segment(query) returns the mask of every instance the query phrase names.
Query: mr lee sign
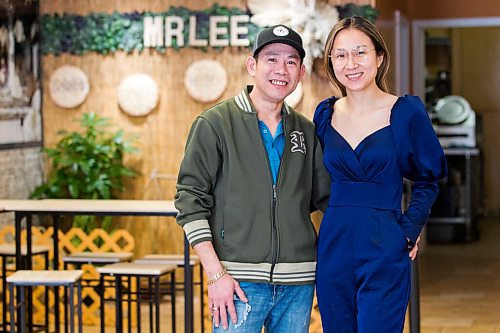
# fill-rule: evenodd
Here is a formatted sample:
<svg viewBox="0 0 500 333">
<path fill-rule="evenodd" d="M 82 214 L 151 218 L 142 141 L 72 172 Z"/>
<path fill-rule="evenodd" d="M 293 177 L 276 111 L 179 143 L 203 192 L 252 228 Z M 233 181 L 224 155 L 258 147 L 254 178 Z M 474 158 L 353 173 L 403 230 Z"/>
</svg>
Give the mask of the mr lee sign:
<svg viewBox="0 0 500 333">
<path fill-rule="evenodd" d="M 204 39 L 197 37 L 197 17 L 193 15 L 189 17 L 188 27 L 185 27 L 185 23 L 183 18 L 179 16 L 168 16 L 164 17 L 160 16 L 148 16 L 143 18 L 144 27 L 143 42 L 145 47 L 157 47 L 159 46 L 172 47 L 174 39 L 178 47 L 183 47 L 187 46 L 194 47 L 204 47 L 209 46 L 214 47 L 237 46 L 249 47 L 249 39 L 246 37 L 248 33 L 248 23 L 250 19 L 248 15 L 218 16 L 209 16 L 209 27 L 208 39 Z M 185 41 L 184 29 L 188 29 L 188 40 Z"/>
</svg>

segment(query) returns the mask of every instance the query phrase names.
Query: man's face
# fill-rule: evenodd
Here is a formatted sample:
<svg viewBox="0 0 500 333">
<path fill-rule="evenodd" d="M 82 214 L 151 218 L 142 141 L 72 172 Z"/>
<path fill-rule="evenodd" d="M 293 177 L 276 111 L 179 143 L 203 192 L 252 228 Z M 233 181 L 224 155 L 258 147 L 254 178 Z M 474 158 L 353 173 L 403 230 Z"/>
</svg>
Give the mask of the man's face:
<svg viewBox="0 0 500 333">
<path fill-rule="evenodd" d="M 270 102 L 279 103 L 283 101 L 287 96 L 293 92 L 305 73 L 305 68 L 301 61 L 299 53 L 294 47 L 281 43 L 273 43 L 262 48 L 257 56 L 258 60 L 250 56 L 247 60 L 247 69 L 250 75 L 254 77 L 254 90 L 256 89 L 258 93 L 258 98 L 262 98 Z"/>
</svg>

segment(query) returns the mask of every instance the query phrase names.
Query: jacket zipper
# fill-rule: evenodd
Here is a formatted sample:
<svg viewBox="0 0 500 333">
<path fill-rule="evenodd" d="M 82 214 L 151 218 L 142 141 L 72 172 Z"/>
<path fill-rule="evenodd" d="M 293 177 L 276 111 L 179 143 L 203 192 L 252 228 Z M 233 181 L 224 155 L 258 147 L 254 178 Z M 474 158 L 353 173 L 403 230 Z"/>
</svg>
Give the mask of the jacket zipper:
<svg viewBox="0 0 500 333">
<path fill-rule="evenodd" d="M 276 212 L 277 192 L 277 188 L 276 184 L 273 184 L 273 190 L 272 213 L 272 227 L 271 250 L 271 260 L 270 281 L 272 284 L 273 280 L 273 274 L 276 262 L 277 262 L 278 242 L 278 234 L 276 224 Z M 280 170 L 281 168 L 281 163 L 280 165 Z"/>
<path fill-rule="evenodd" d="M 277 180 L 276 184 L 272 184 L 273 197 L 272 202 L 272 218 L 271 216 L 272 224 L 271 247 L 271 260 L 270 281 L 272 284 L 273 280 L 273 274 L 276 263 L 278 258 L 278 254 L 279 242 L 278 233 L 276 223 L 276 216 L 277 194 L 277 184 L 279 184 L 280 177 L 283 161 L 281 161 L 280 166 L 278 170 Z M 269 157 L 263 143 L 261 138 L 262 146 L 263 144 L 264 152 L 266 157 L 269 175 L 272 183 L 272 170 L 271 172 Z M 283 125 L 283 132 L 285 139 L 285 150 L 286 148 L 286 139 L 285 122 L 284 117 L 282 117 Z M 257 127 L 260 132 L 258 121 L 258 117 L 256 117 L 257 123 Z M 283 154 L 284 157 L 284 151 Z"/>
<path fill-rule="evenodd" d="M 280 243 L 278 230 L 276 218 L 277 198 L 278 194 L 278 186 L 280 182 L 281 169 L 283 165 L 283 161 L 286 149 L 286 127 L 285 114 L 282 118 L 283 133 L 285 140 L 285 144 L 281 162 L 278 171 L 276 183 L 277 184 L 273 184 L 273 193 L 272 216 L 272 230 L 273 234 L 274 242 L 272 240 L 272 256 L 270 276 L 270 282 L 273 283 L 273 275 L 276 263 L 278 260 L 279 253 Z"/>
</svg>

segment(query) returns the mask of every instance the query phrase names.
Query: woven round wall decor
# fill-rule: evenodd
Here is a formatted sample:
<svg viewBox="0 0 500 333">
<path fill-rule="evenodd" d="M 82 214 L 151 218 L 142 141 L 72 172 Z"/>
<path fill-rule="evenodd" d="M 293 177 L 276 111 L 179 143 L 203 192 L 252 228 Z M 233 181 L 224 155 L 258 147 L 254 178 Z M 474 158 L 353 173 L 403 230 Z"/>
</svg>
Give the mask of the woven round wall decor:
<svg viewBox="0 0 500 333">
<path fill-rule="evenodd" d="M 139 73 L 125 77 L 120 84 L 118 88 L 117 97 L 120 108 L 129 115 L 134 116 L 143 116 L 147 115 L 157 106 L 159 98 L 159 91 L 157 83 L 147 74 Z"/>
<path fill-rule="evenodd" d="M 49 80 L 49 95 L 55 104 L 60 107 L 69 109 L 77 107 L 84 102 L 89 92 L 89 81 L 87 76 L 79 67 L 68 65 L 64 65 L 54 71 Z"/>
<path fill-rule="evenodd" d="M 225 68 L 217 61 L 213 60 L 200 60 L 191 64 L 186 71 L 184 81 L 185 87 L 188 93 L 194 100 L 205 103 L 211 102 L 215 101 L 221 97 L 227 87 L 228 79 Z"/>
</svg>

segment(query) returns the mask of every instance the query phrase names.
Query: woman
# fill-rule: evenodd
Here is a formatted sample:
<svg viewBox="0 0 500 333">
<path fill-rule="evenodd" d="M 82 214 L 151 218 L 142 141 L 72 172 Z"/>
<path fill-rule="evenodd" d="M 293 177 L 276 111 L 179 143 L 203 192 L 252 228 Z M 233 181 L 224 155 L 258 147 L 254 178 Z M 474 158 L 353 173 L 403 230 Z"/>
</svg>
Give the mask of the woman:
<svg viewBox="0 0 500 333">
<path fill-rule="evenodd" d="M 324 332 L 358 333 L 389 333 L 402 332 L 410 287 L 410 252 L 428 218 L 429 210 L 438 193 L 437 180 L 446 176 L 446 159 L 421 101 L 415 96 L 397 97 L 389 93 L 386 81 L 389 65 L 389 54 L 384 40 L 373 24 L 362 18 L 354 17 L 341 20 L 330 32 L 325 48 L 324 64 L 330 81 L 342 94 L 341 98 L 331 97 L 321 102 L 317 107 L 314 118 L 317 133 L 324 150 L 324 162 L 332 178 L 329 206 L 324 216 L 319 235 L 317 275 L 317 294 Z M 403 178 L 413 181 L 412 198 L 406 213 L 401 213 Z"/>
</svg>

